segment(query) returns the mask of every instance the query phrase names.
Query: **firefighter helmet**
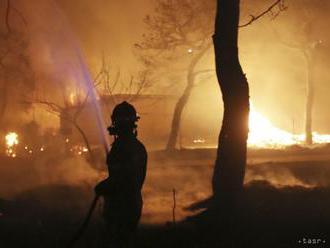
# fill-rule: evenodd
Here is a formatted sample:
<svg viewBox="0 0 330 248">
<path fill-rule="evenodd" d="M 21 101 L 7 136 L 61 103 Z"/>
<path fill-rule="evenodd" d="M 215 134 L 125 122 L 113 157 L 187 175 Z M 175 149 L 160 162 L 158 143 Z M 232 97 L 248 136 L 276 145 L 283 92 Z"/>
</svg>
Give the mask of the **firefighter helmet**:
<svg viewBox="0 0 330 248">
<path fill-rule="evenodd" d="M 139 119 L 139 118 L 135 109 L 132 105 L 125 101 L 121 103 L 117 105 L 116 105 L 111 116 L 112 125 L 108 128 L 110 135 L 120 135 L 120 133 L 126 133 L 131 131 L 132 130 L 136 136 L 137 134 L 136 129 L 137 125 L 135 124 Z"/>
<path fill-rule="evenodd" d="M 111 119 L 113 123 L 130 123 L 138 121 L 139 117 L 138 118 L 137 113 L 133 105 L 129 104 L 129 103 L 125 101 L 121 103 L 117 105 L 116 105 L 111 116 Z"/>
</svg>

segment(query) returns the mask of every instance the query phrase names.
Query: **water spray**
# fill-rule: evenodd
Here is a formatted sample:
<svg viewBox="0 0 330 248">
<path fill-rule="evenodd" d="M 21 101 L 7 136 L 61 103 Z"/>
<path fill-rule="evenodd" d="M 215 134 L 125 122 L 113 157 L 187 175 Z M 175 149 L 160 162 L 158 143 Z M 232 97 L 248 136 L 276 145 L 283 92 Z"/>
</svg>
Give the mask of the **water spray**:
<svg viewBox="0 0 330 248">
<path fill-rule="evenodd" d="M 102 115 L 101 109 L 99 103 L 97 93 L 87 68 L 82 58 L 81 54 L 77 50 L 77 55 L 79 63 L 83 73 L 84 82 L 86 83 L 87 91 L 90 92 L 91 99 L 93 106 L 99 133 L 104 149 L 106 155 L 109 150 L 109 146 L 107 138 L 106 129 Z M 80 238 L 87 227 L 89 223 L 91 218 L 100 196 L 99 195 L 95 195 L 87 214 L 82 224 L 67 246 L 67 248 L 72 248 Z"/>
<path fill-rule="evenodd" d="M 99 98 L 98 96 L 92 80 L 89 72 L 86 65 L 83 61 L 82 55 L 81 54 L 77 48 L 77 56 L 80 68 L 81 68 L 83 74 L 83 78 L 87 88 L 87 91 L 91 93 L 90 95 L 92 104 L 94 109 L 95 118 L 97 123 L 98 130 L 100 139 L 104 148 L 105 154 L 107 154 L 109 150 L 109 145 L 107 137 L 106 128 L 99 103 Z"/>
<path fill-rule="evenodd" d="M 82 80 L 85 85 L 86 89 L 86 93 L 90 98 L 90 100 L 94 109 L 94 113 L 98 131 L 99 137 L 104 149 L 105 154 L 106 156 L 110 148 L 107 137 L 107 133 L 106 128 L 102 114 L 101 108 L 99 102 L 99 98 L 96 91 L 93 80 L 92 80 L 88 69 L 84 61 L 80 47 L 78 42 L 75 38 L 70 29 L 69 31 L 69 35 L 72 36 L 72 41 L 74 46 L 73 50 L 74 50 L 73 58 L 77 60 L 79 69 L 82 75 Z M 67 245 L 66 247 L 69 248 L 73 247 L 80 238 L 87 227 L 89 223 L 100 196 L 99 195 L 95 195 L 88 212 L 82 224 L 78 230 Z M 66 19 L 66 17 L 57 5 L 55 1 L 52 1 L 54 9 L 57 10 L 59 16 L 67 23 L 70 23 Z M 79 81 L 81 79 L 75 78 Z"/>
</svg>

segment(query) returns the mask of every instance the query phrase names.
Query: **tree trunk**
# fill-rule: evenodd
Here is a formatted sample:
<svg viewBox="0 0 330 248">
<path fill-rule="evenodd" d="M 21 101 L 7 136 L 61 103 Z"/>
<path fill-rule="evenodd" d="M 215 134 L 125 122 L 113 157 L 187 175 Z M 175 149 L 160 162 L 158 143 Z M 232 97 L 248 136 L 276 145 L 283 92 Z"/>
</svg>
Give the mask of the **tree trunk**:
<svg viewBox="0 0 330 248">
<path fill-rule="evenodd" d="M 175 106 L 170 132 L 169 138 L 166 146 L 166 150 L 169 151 L 176 149 L 176 145 L 180 128 L 181 119 L 184 107 L 185 107 L 191 94 L 193 88 L 195 84 L 196 74 L 195 72 L 196 66 L 205 53 L 211 48 L 212 43 L 209 43 L 193 58 L 189 66 L 189 68 L 187 74 L 187 84 L 183 92 L 183 93 L 177 102 Z"/>
<path fill-rule="evenodd" d="M 306 103 L 305 124 L 305 141 L 306 145 L 312 145 L 313 143 L 312 130 L 312 111 L 314 102 L 314 98 L 313 71 L 313 63 L 311 55 L 308 54 L 308 52 L 304 52 L 305 60 L 306 58 L 307 70 L 307 88 Z"/>
<path fill-rule="evenodd" d="M 217 156 L 214 169 L 212 183 L 214 199 L 217 202 L 221 201 L 221 204 L 229 204 L 234 202 L 238 193 L 242 190 L 243 186 L 245 172 L 247 147 L 249 106 L 249 89 L 247 80 L 243 72 L 239 61 L 238 52 L 238 42 L 239 0 L 218 0 L 217 12 L 215 26 L 215 33 L 213 37 L 215 51 L 216 69 L 219 84 L 222 94 L 224 106 L 224 112 L 222 126 L 219 136 L 218 145 Z"/>
<path fill-rule="evenodd" d="M 189 97 L 190 97 L 194 82 L 194 77 L 188 74 L 187 84 L 182 95 L 177 102 L 175 106 L 175 108 L 171 125 L 171 129 L 166 149 L 168 151 L 174 150 L 176 147 L 180 126 L 182 113 L 185 106 L 188 101 Z"/>
</svg>

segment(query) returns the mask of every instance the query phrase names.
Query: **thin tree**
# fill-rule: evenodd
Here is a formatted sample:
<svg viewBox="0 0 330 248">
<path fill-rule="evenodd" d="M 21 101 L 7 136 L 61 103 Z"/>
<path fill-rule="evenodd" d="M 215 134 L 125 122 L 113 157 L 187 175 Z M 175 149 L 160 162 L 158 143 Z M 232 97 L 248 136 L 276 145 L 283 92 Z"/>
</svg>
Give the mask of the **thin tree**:
<svg viewBox="0 0 330 248">
<path fill-rule="evenodd" d="M 208 1 L 204 2 L 184 0 L 157 0 L 154 16 L 146 16 L 145 21 L 149 32 L 143 35 L 143 40 L 134 46 L 138 49 L 138 54 L 145 65 L 153 70 L 161 68 L 167 68 L 175 62 L 181 75 L 183 70 L 185 74 L 185 86 L 181 95 L 175 105 L 169 136 L 166 147 L 166 151 L 175 149 L 179 132 L 182 112 L 191 94 L 193 87 L 197 84 L 197 79 L 200 74 L 215 71 L 211 68 L 206 67 L 200 70 L 200 61 L 210 50 L 212 46 L 210 35 L 212 32 L 212 11 L 214 8 L 214 1 Z M 174 69 L 171 69 L 172 74 Z"/>
<path fill-rule="evenodd" d="M 306 66 L 306 93 L 305 116 L 305 144 L 309 145 L 313 145 L 313 112 L 315 96 L 315 83 L 316 79 L 315 70 L 315 66 L 317 59 L 317 54 L 322 45 L 322 35 L 313 33 L 313 28 L 318 29 L 318 14 L 321 9 L 328 9 L 330 6 L 323 1 L 314 1 L 311 3 L 310 1 L 300 0 L 298 6 L 293 6 L 293 9 L 299 17 L 299 27 L 294 23 L 294 37 L 290 37 L 290 39 L 284 39 L 279 28 L 272 28 L 277 39 L 284 45 L 289 48 L 294 49 L 301 53 L 301 54 Z M 287 29 L 287 21 L 285 26 Z M 304 6 L 303 9 L 299 6 Z"/>
<path fill-rule="evenodd" d="M 38 104 L 44 106 L 48 112 L 55 115 L 62 120 L 69 122 L 77 131 L 81 137 L 88 151 L 91 162 L 95 162 L 95 160 L 88 137 L 80 123 L 79 118 L 84 110 L 87 106 L 89 104 L 90 96 L 92 93 L 91 91 L 97 88 L 100 84 L 99 79 L 101 75 L 102 71 L 100 71 L 96 76 L 93 82 L 94 88 L 88 89 L 89 90 L 81 89 L 78 85 L 75 92 L 66 93 L 64 87 L 60 87 L 61 94 L 63 98 L 63 103 L 59 103 L 48 99 L 43 99 L 39 97 L 24 102 L 31 104 Z"/>
<path fill-rule="evenodd" d="M 12 4 L 11 0 L 6 0 L 1 3 L 4 7 L 4 25 L 1 25 L 0 32 L 0 121 L 2 121 L 8 107 L 12 107 L 15 103 L 19 102 L 26 97 L 25 92 L 31 92 L 34 88 L 35 84 L 34 75 L 31 66 L 27 50 L 28 46 L 28 39 L 26 33 L 27 22 L 21 12 Z"/>
</svg>

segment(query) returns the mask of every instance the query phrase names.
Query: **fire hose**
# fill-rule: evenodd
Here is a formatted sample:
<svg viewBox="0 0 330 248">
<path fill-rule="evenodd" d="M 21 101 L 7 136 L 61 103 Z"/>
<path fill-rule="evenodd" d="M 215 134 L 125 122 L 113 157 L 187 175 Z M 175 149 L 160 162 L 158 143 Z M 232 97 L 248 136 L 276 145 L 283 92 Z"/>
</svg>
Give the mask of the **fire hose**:
<svg viewBox="0 0 330 248">
<path fill-rule="evenodd" d="M 84 220 L 82 224 L 76 233 L 70 241 L 66 247 L 68 248 L 72 248 L 80 238 L 84 232 L 87 227 L 89 223 L 93 213 L 98 201 L 100 196 L 99 195 L 95 195 L 95 196 Z"/>
</svg>

